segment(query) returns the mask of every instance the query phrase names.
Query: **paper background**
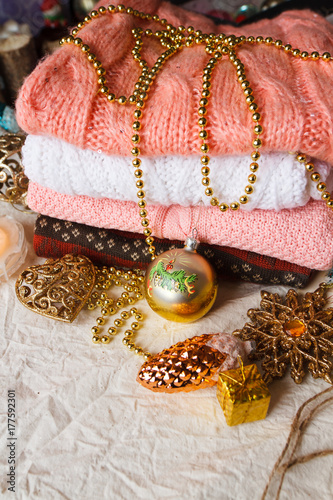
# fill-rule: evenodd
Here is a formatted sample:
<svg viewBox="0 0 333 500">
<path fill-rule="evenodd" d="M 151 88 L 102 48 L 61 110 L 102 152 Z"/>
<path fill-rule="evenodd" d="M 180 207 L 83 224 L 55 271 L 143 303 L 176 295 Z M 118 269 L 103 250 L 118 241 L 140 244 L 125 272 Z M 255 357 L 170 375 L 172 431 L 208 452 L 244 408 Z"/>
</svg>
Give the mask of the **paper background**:
<svg viewBox="0 0 333 500">
<path fill-rule="evenodd" d="M 83 310 L 73 324 L 58 322 L 28 311 L 16 298 L 14 288 L 17 272 L 8 282 L 0 284 L 0 374 L 1 386 L 0 415 L 1 419 L 0 492 L 4 498 L 77 499 L 153 499 L 234 500 L 260 499 L 272 468 L 284 446 L 298 407 L 308 398 L 328 387 L 327 383 L 308 376 L 299 387 L 289 377 L 275 382 L 270 386 L 272 397 L 268 415 L 265 420 L 233 427 L 227 426 L 216 396 L 216 387 L 185 394 L 155 394 L 140 386 L 135 379 L 143 360 L 126 349 L 121 342 L 121 334 L 106 346 L 92 344 L 90 329 L 95 323 L 96 313 Z M 137 343 L 154 354 L 178 341 L 202 333 L 232 331 L 243 326 L 248 308 L 259 307 L 261 286 L 242 282 L 232 283 L 221 282 L 217 302 L 210 314 L 193 324 L 184 325 L 168 322 L 149 310 L 144 301 L 139 302 L 146 318 L 137 336 Z M 333 455 L 290 468 L 283 485 L 280 499 L 320 498 L 324 500 L 333 498 Z M 332 405 L 328 404 L 317 412 L 307 428 L 297 456 L 333 447 Z M 6 443 L 7 435 L 7 392 L 15 388 L 17 411 L 17 471 L 16 494 L 8 492 L 5 478 L 8 471 Z M 45 262 L 35 256 L 32 247 L 34 216 L 17 212 L 12 207 L 2 204 L 0 214 L 8 213 L 23 223 L 29 246 L 28 256 L 23 267 Z M 318 274 L 308 289 L 313 291 L 323 276 Z M 285 294 L 286 287 L 263 287 Z"/>
</svg>

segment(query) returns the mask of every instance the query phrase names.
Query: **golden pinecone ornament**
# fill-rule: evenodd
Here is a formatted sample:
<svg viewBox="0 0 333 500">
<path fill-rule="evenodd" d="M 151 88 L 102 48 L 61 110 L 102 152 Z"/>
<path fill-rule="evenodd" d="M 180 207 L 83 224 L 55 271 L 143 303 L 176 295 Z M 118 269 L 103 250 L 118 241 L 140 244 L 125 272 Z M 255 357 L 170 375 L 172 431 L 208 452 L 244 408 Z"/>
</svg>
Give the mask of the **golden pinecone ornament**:
<svg viewBox="0 0 333 500">
<path fill-rule="evenodd" d="M 186 392 L 214 385 L 218 380 L 218 372 L 238 367 L 238 357 L 245 358 L 247 351 L 247 343 L 240 342 L 230 334 L 222 333 L 206 334 L 194 337 L 178 343 L 150 358 L 143 364 L 137 378 L 138 383 L 153 391 L 166 392 L 177 392 L 182 391 Z"/>
</svg>

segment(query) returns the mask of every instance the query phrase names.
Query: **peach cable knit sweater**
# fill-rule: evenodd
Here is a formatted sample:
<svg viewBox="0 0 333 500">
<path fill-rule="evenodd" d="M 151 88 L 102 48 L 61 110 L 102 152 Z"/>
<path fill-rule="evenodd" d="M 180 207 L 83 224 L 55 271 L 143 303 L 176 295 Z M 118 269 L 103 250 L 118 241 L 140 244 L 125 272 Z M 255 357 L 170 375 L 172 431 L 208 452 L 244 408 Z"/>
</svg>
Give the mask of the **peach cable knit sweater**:
<svg viewBox="0 0 333 500">
<path fill-rule="evenodd" d="M 23 85 L 16 104 L 18 123 L 27 133 L 51 135 L 80 147 L 111 154 L 127 155 L 131 147 L 133 106 L 111 105 L 98 91 L 97 78 L 94 70 L 80 49 L 72 45 L 66 45 L 40 63 Z M 333 101 L 331 97 L 333 80 L 333 62 L 296 59 L 275 47 L 255 44 L 244 46 L 238 51 L 261 112 L 264 129 L 262 150 L 269 151 L 299 150 L 333 164 Z M 201 92 L 202 70 L 209 57 L 202 45 L 184 50 L 169 60 L 153 86 L 144 113 L 140 147 L 143 155 L 155 156 L 169 154 L 188 155 L 198 153 L 200 142 L 198 138 L 197 111 Z M 263 20 L 255 24 L 239 28 L 215 25 L 205 17 L 157 0 L 130 0 L 132 8 L 158 15 L 176 25 L 191 25 L 208 33 L 215 32 L 269 36 L 311 53 L 313 50 L 333 52 L 333 28 L 322 16 L 306 10 L 285 12 L 273 20 Z M 237 79 L 235 69 L 224 57 L 214 71 L 212 82 L 212 95 L 209 106 L 210 154 L 239 154 L 251 152 L 253 122 Z M 131 50 L 134 44 L 130 30 L 136 25 L 147 27 L 153 24 L 124 14 L 107 14 L 95 20 L 80 31 L 80 36 L 91 48 L 106 69 L 107 85 L 118 95 L 129 95 L 139 75 L 139 69 L 132 59 Z M 151 38 L 144 40 L 143 56 L 151 65 L 162 52 L 160 44 Z M 102 0 L 96 7 L 106 4 Z"/>
<path fill-rule="evenodd" d="M 149 218 L 155 237 L 162 238 L 184 240 L 191 232 L 194 226 L 197 228 L 199 241 L 222 246 L 228 246 L 251 251 L 283 260 L 313 269 L 322 270 L 332 267 L 333 247 L 333 213 L 320 201 L 312 201 L 303 207 L 282 210 L 278 212 L 271 210 L 254 210 L 250 212 L 241 211 L 221 213 L 211 207 L 182 207 L 178 205 L 165 206 L 155 205 L 149 207 Z M 60 194 L 30 181 L 27 200 L 30 208 L 44 215 L 103 228 L 119 229 L 124 231 L 141 232 L 142 228 L 136 202 L 92 198 L 85 196 L 73 196 Z"/>
</svg>

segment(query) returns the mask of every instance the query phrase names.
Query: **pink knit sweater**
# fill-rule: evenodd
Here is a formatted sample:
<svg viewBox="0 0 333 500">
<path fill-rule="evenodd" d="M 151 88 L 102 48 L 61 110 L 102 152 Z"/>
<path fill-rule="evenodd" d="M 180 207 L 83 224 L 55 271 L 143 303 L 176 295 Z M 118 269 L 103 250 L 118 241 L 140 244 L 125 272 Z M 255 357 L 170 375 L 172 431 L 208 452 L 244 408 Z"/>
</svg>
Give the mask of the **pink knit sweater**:
<svg viewBox="0 0 333 500">
<path fill-rule="evenodd" d="M 333 213 L 320 201 L 311 201 L 306 206 L 293 209 L 286 209 L 279 212 L 266 210 L 241 211 L 221 213 L 218 209 L 210 207 L 182 207 L 178 205 L 164 206 L 160 205 L 150 206 L 148 215 L 154 237 L 183 240 L 192 230 L 194 226 L 197 228 L 199 241 L 242 249 L 277 258 L 313 269 L 322 270 L 332 267 L 333 249 Z M 124 231 L 143 232 L 136 203 L 93 198 L 84 196 L 74 196 L 64 195 L 30 182 L 28 193 L 28 205 L 34 210 L 44 215 L 103 228 L 119 229 Z"/>
<path fill-rule="evenodd" d="M 27 133 L 52 135 L 70 142 L 77 146 L 107 153 L 128 154 L 131 148 L 133 107 L 109 103 L 98 91 L 96 73 L 80 49 L 71 44 L 63 47 L 40 63 L 24 83 L 17 101 L 17 117 L 20 125 Z M 333 164 L 333 102 L 332 98 L 333 62 L 329 62 L 297 59 L 272 46 L 254 44 L 244 46 L 238 51 L 261 112 L 264 131 L 262 138 L 265 151 L 299 150 Z M 197 112 L 201 93 L 202 71 L 209 58 L 202 45 L 196 45 L 171 58 L 156 80 L 144 111 L 141 146 L 142 154 L 153 156 L 164 154 L 196 154 L 201 143 L 198 137 Z M 333 28 L 324 18 L 310 11 L 289 11 L 272 20 L 263 20 L 255 24 L 237 28 L 222 25 L 217 27 L 208 19 L 158 0 L 130 0 L 133 8 L 164 17 L 174 25 L 191 25 L 207 33 L 214 32 L 270 36 L 301 50 L 333 53 Z M 233 66 L 224 57 L 214 71 L 212 81 L 212 95 L 209 105 L 209 135 L 212 154 L 235 154 L 251 152 L 253 122 Z M 157 25 L 123 14 L 112 15 L 108 13 L 93 21 L 80 32 L 80 36 L 91 48 L 106 69 L 107 84 L 116 95 L 130 95 L 140 71 L 131 54 L 134 42 L 130 31 L 135 25 L 160 29 Z M 162 50 L 158 42 L 146 37 L 142 54 L 149 64 L 155 62 Z M 101 0 L 96 7 L 106 3 Z"/>
</svg>

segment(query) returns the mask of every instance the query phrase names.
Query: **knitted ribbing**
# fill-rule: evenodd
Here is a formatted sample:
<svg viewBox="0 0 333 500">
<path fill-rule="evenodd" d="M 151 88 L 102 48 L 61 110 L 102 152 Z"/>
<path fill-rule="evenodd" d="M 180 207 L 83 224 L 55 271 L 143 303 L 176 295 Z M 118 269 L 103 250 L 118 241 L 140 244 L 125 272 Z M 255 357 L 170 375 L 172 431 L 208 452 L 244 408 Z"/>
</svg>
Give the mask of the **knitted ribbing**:
<svg viewBox="0 0 333 500">
<path fill-rule="evenodd" d="M 71 44 L 63 47 L 40 63 L 24 84 L 17 101 L 17 117 L 20 125 L 27 133 L 52 135 L 81 147 L 112 154 L 127 155 L 131 146 L 133 106 L 111 105 L 98 91 L 97 78 L 94 69 L 80 49 Z M 333 107 L 331 96 L 333 77 L 333 63 L 329 62 L 297 59 L 275 47 L 255 44 L 241 46 L 239 53 L 260 110 L 264 127 L 263 150 L 270 151 L 299 150 L 333 164 L 333 142 L 331 138 Z M 208 59 L 203 46 L 195 45 L 170 59 L 156 80 L 145 107 L 140 147 L 143 155 L 182 154 L 197 154 L 199 146 L 197 116 L 202 83 L 202 70 Z M 217 27 L 210 20 L 167 3 L 154 0 L 133 0 L 130 5 L 136 9 L 157 14 L 175 25 L 192 25 L 207 33 L 214 32 L 270 36 L 310 53 L 314 50 L 333 52 L 333 27 L 322 17 L 311 11 L 288 11 L 272 20 L 265 20 L 239 28 L 222 25 Z M 212 96 L 209 103 L 209 141 L 211 154 L 238 154 L 251 152 L 253 122 L 235 73 L 235 68 L 223 57 L 212 74 Z M 139 69 L 132 59 L 131 50 L 134 43 L 130 30 L 136 25 L 151 26 L 155 31 L 159 27 L 124 14 L 104 15 L 93 21 L 80 31 L 80 36 L 105 67 L 107 84 L 118 95 L 130 95 L 139 74 Z M 157 42 L 145 38 L 143 54 L 149 65 L 156 61 L 162 50 Z"/>
<path fill-rule="evenodd" d="M 332 264 L 333 248 L 333 213 L 320 201 L 310 201 L 307 205 L 295 209 L 276 211 L 261 210 L 229 212 L 223 214 L 217 209 L 210 207 L 182 207 L 178 205 L 165 206 L 159 205 L 149 206 L 149 214 L 150 226 L 153 231 L 153 235 L 159 238 L 177 239 L 182 240 L 196 227 L 198 231 L 198 240 L 207 243 L 238 248 L 273 257 L 313 269 L 321 270 L 330 268 Z M 44 215 L 103 228 L 108 228 L 141 233 L 142 228 L 136 202 L 119 201 L 78 196 L 61 195 L 49 189 L 30 182 L 28 192 L 28 205 L 34 210 Z"/>
<path fill-rule="evenodd" d="M 22 150 L 25 173 L 31 180 L 60 193 L 72 195 L 84 195 L 96 198 L 107 198 L 130 201 L 137 201 L 137 190 L 134 179 L 131 158 L 117 155 L 109 155 L 79 148 L 61 140 L 45 136 L 28 135 Z M 275 210 L 305 205 L 310 198 L 319 199 L 321 195 L 302 164 L 296 161 L 294 156 L 287 153 L 268 153 L 261 156 L 261 167 L 257 174 L 255 189 L 244 209 L 251 210 L 257 208 Z M 142 167 L 144 171 L 146 201 L 150 204 L 172 205 L 177 203 L 183 206 L 198 205 L 201 201 L 206 205 L 210 205 L 210 199 L 205 195 L 202 183 L 200 156 L 170 156 L 146 157 L 142 158 Z M 249 158 L 245 155 L 213 157 L 210 163 L 211 172 L 210 176 L 216 195 L 229 204 L 238 199 L 244 191 L 249 173 Z M 331 190 L 333 173 L 327 164 L 317 161 L 314 167 Z M 329 173 L 331 181 L 326 181 Z"/>
</svg>

